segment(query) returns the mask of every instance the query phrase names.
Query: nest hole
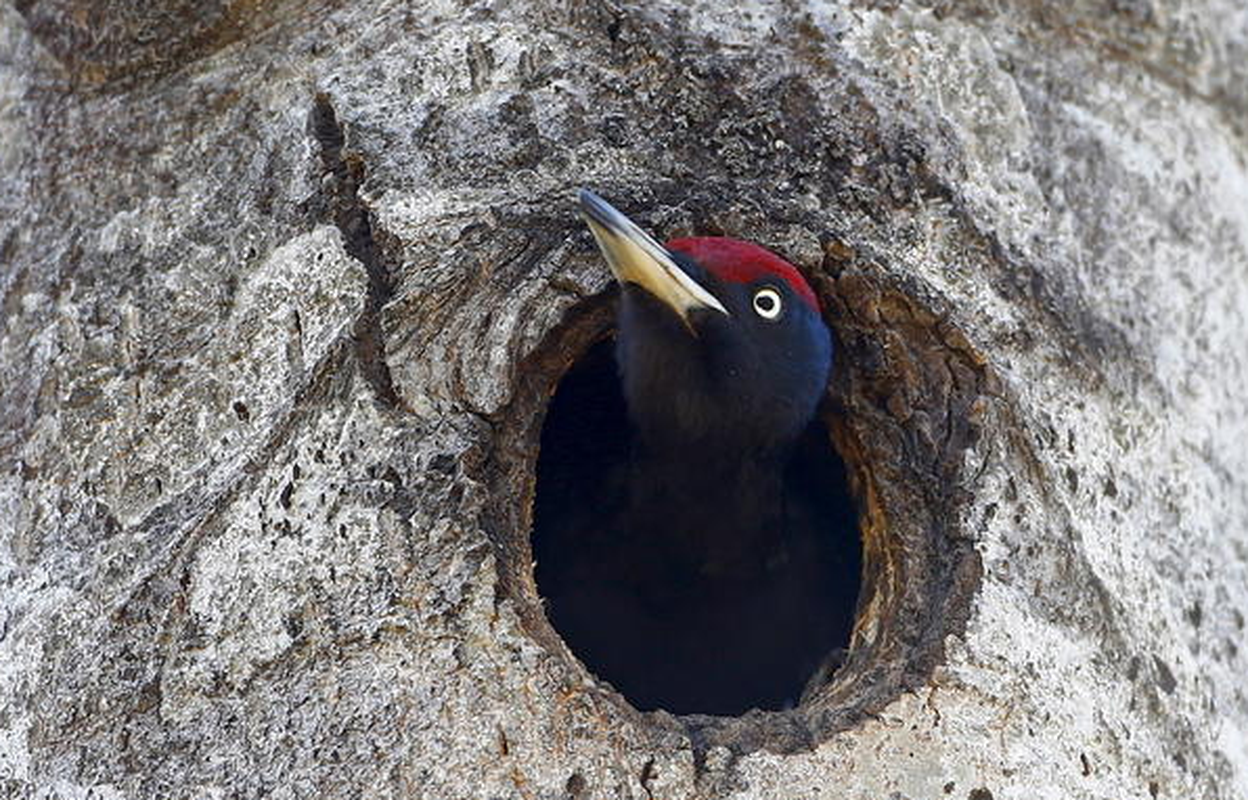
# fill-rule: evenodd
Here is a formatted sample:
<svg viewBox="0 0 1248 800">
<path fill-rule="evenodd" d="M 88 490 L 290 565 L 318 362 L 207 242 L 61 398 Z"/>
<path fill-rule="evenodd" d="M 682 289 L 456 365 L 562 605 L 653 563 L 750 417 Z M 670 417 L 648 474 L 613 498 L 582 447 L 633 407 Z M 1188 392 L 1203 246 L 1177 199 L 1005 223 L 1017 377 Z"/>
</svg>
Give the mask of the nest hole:
<svg viewBox="0 0 1248 800">
<path fill-rule="evenodd" d="M 753 709 L 778 711 L 797 706 L 809 684 L 823 682 L 843 661 L 854 625 L 862 571 L 862 551 L 857 514 L 843 464 L 824 416 L 815 419 L 799 440 L 785 468 L 786 530 L 768 556 L 771 562 L 748 579 L 688 571 L 642 537 L 632 537 L 616 522 L 626 511 L 632 437 L 614 358 L 614 340 L 609 336 L 590 346 L 560 379 L 542 425 L 537 469 L 532 542 L 537 586 L 551 624 L 582 663 L 642 711 L 663 710 L 674 713 L 736 716 Z M 635 587 L 647 586 L 644 599 Z M 653 597 L 675 598 L 655 604 Z"/>
<path fill-rule="evenodd" d="M 929 311 L 914 288 L 880 281 L 876 266 L 831 261 L 814 282 L 834 329 L 838 350 L 824 411 L 803 439 L 795 460 L 798 475 L 832 508 L 825 526 L 834 553 L 821 565 L 824 594 L 798 614 L 773 614 L 774 623 L 801 632 L 800 648 L 768 648 L 766 626 L 750 627 L 737 610 L 708 606 L 705 625 L 687 627 L 681 635 L 620 624 L 629 615 L 575 573 L 577 554 L 593 563 L 610 510 L 603 508 L 627 458 L 630 432 L 611 353 L 615 291 L 590 297 L 573 306 L 517 370 L 516 396 L 480 475 L 497 498 L 483 519 L 499 556 L 499 592 L 513 602 L 523 625 L 558 666 L 559 690 L 581 698 L 614 723 L 641 726 L 658 736 L 687 735 L 696 759 L 722 745 L 734 752 L 802 752 L 878 713 L 896 698 L 929 682 L 950 638 L 963 634 L 983 571 L 965 508 L 974 483 L 965 454 L 978 441 L 997 389 L 986 361 L 947 318 Z M 759 651 L 752 679 L 726 678 L 725 658 Z M 672 639 L 687 649 L 673 653 Z"/>
</svg>

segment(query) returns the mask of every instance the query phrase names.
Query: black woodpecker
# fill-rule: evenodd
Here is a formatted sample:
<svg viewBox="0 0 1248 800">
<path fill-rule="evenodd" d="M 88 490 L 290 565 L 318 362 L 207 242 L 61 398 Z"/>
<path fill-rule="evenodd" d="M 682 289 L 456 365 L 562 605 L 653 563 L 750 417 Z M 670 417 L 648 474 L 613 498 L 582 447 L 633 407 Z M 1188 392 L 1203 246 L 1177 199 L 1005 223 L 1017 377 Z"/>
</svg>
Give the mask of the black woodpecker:
<svg viewBox="0 0 1248 800">
<path fill-rule="evenodd" d="M 617 686 L 638 708 L 736 715 L 752 706 L 777 709 L 795 703 L 807 678 L 846 636 L 845 621 L 828 610 L 845 599 L 834 578 L 838 556 L 816 506 L 794 485 L 792 459 L 796 443 L 812 422 L 829 381 L 834 347 L 816 295 L 795 267 L 759 245 L 720 237 L 681 238 L 661 245 L 596 194 L 582 190 L 579 207 L 621 289 L 614 356 L 629 424 L 627 457 L 582 500 L 593 512 L 578 515 L 577 555 L 552 554 L 559 572 L 550 582 L 538 577 L 552 622 L 591 670 Z"/>
</svg>

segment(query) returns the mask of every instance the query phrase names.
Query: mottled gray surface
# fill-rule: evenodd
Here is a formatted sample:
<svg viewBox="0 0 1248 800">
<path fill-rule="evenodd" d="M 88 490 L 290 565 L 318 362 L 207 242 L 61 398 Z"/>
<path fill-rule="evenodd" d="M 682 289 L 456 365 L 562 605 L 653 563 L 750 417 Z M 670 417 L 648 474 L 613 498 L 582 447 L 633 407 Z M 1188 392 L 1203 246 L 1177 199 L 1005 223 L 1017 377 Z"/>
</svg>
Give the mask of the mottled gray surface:
<svg viewBox="0 0 1248 800">
<path fill-rule="evenodd" d="M 109 4 L 64 0 L 0 5 L 0 797 L 469 797 L 1248 798 L 1248 447 L 1248 12 L 1240 2 L 763 4 L 466 3 Z M 900 432 L 950 429 L 947 442 L 905 445 L 957 460 L 939 508 L 901 508 L 889 463 L 873 467 L 885 513 L 876 535 L 885 550 L 912 515 L 976 554 L 983 568 L 931 660 L 897 669 L 898 690 L 853 719 L 836 714 L 847 678 L 795 711 L 718 723 L 635 713 L 575 663 L 539 616 L 522 536 L 536 398 L 561 363 L 560 331 L 577 330 L 578 303 L 606 288 L 606 273 L 570 207 L 579 185 L 591 185 L 660 232 L 723 231 L 775 247 L 816 277 L 854 354 L 880 357 L 852 365 L 842 388 L 856 413 L 877 409 Z M 965 412 L 975 434 L 953 448 L 962 407 L 929 397 L 931 383 L 980 394 Z M 865 609 L 859 653 L 883 653 L 888 603 Z M 934 351 L 919 334 L 950 343 L 934 364 L 905 365 Z"/>
</svg>

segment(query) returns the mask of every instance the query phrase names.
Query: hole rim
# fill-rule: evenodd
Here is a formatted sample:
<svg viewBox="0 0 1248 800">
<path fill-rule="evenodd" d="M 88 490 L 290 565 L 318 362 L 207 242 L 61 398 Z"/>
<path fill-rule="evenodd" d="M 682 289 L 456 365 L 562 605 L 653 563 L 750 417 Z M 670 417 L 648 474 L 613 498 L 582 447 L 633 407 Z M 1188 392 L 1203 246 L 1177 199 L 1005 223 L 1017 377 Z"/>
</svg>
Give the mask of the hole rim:
<svg viewBox="0 0 1248 800">
<path fill-rule="evenodd" d="M 485 526 L 498 555 L 500 599 L 511 600 L 524 630 L 555 660 L 569 690 L 586 692 L 598 706 L 661 738 L 677 732 L 689 738 L 697 754 L 722 745 L 741 755 L 762 749 L 782 754 L 808 751 L 875 714 L 903 694 L 926 684 L 945 657 L 945 638 L 964 633 L 982 577 L 982 563 L 973 538 L 960 530 L 961 514 L 970 497 L 939 491 L 939 485 L 961 486 L 962 454 L 977 438 L 972 405 L 984 395 L 942 399 L 949 414 L 944 427 L 972 432 L 953 442 L 952 432 L 924 465 L 891 458 L 882 470 L 876 451 L 897 446 L 897 433 L 908 434 L 911 451 L 922 445 L 903 421 L 894 430 L 878 431 L 871 426 L 881 414 L 899 416 L 862 353 L 883 344 L 901 328 L 928 332 L 928 343 L 979 371 L 978 389 L 988 380 L 986 363 L 961 335 L 950 344 L 949 323 L 926 309 L 914 293 L 889 281 L 880 270 L 826 262 L 819 274 L 807 276 L 819 296 L 837 345 L 833 375 L 820 410 L 836 451 L 844 463 L 857 510 L 862 572 L 847 656 L 826 681 L 790 710 L 751 710 L 734 717 L 638 710 L 624 695 L 585 667 L 545 614 L 533 567 L 532 532 L 541 433 L 553 394 L 571 367 L 612 332 L 619 291 L 614 286 L 572 304 L 518 368 L 514 396 L 502 416 L 486 478 L 493 497 L 521 497 L 518 509 L 496 502 Z M 930 500 L 921 525 L 898 513 Z"/>
</svg>

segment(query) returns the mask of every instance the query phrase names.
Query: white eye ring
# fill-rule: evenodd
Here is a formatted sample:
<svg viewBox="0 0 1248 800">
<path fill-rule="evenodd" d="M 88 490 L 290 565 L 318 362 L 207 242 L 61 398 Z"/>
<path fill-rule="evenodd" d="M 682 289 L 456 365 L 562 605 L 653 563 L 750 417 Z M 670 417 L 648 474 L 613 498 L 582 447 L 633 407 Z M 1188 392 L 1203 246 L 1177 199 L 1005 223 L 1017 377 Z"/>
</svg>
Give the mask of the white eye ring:
<svg viewBox="0 0 1248 800">
<path fill-rule="evenodd" d="M 761 317 L 768 320 L 775 320 L 781 315 L 783 308 L 782 298 L 779 292 L 771 287 L 762 287 L 753 294 L 753 310 Z"/>
</svg>

